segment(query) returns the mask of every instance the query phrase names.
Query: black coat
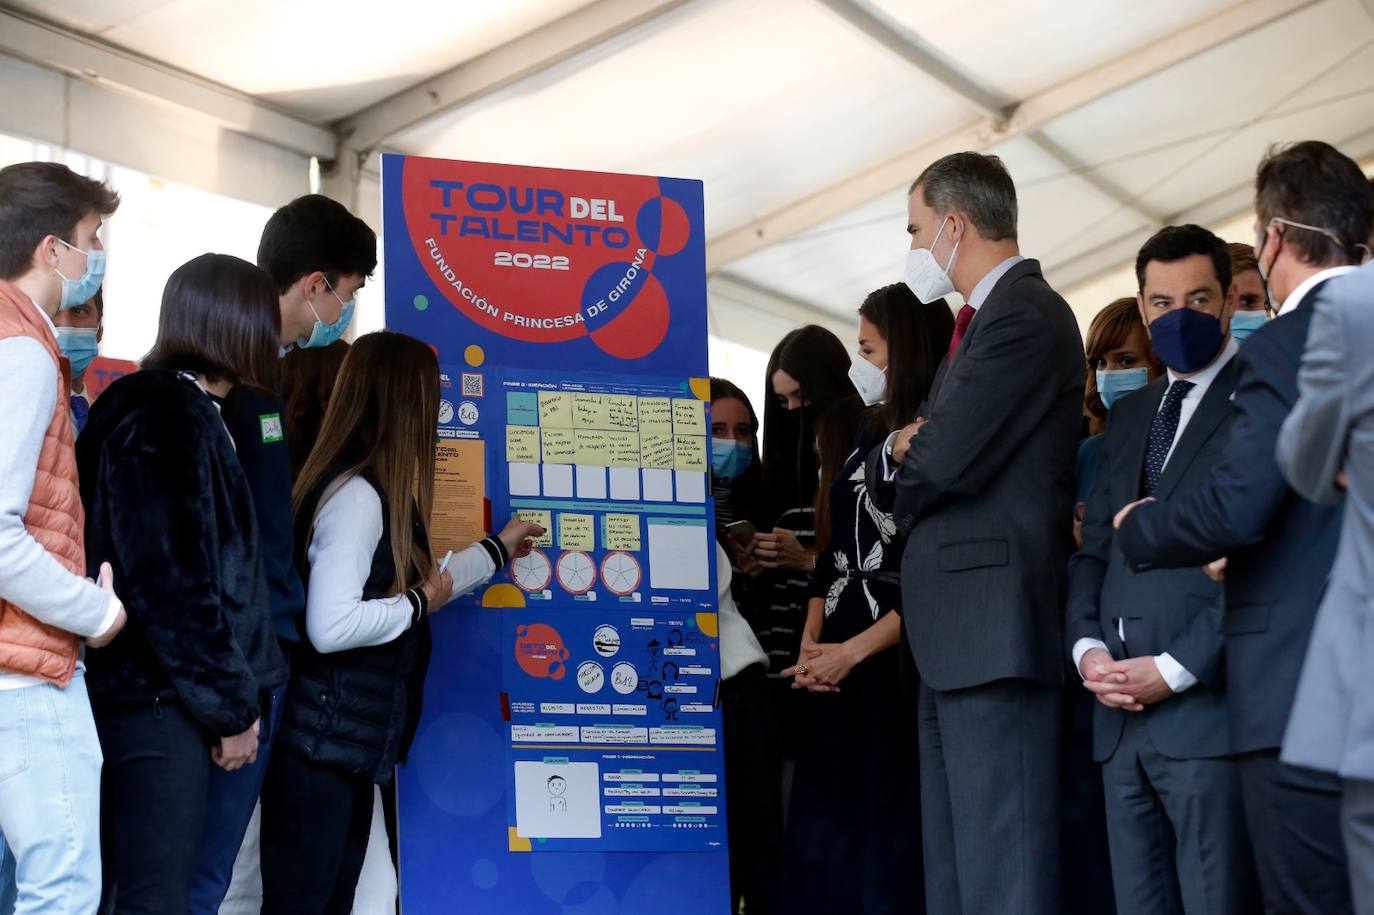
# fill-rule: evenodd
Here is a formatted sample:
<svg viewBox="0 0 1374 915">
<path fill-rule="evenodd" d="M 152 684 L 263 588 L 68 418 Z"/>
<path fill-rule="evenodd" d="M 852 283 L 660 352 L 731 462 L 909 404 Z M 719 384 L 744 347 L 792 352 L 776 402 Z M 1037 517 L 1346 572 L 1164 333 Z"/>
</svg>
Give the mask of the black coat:
<svg viewBox="0 0 1374 915">
<path fill-rule="evenodd" d="M 261 715 L 260 693 L 284 684 L 288 673 L 272 628 L 251 493 L 215 404 L 194 382 L 167 370 L 149 369 L 118 379 L 94 404 L 76 450 L 86 520 L 85 533 L 88 574 L 95 575 L 103 561 L 112 563 L 115 589 L 128 611 L 128 626 L 108 647 L 87 652 L 88 685 L 94 705 L 160 700 L 181 702 L 212 739 L 242 733 Z"/>
<path fill-rule="evenodd" d="M 422 615 L 418 622 L 389 643 L 324 654 L 315 650 L 307 637 L 302 638 L 293 663 L 293 674 L 278 741 L 286 750 L 316 764 L 383 785 L 390 783 L 397 763 L 404 763 L 419 721 L 423 691 L 432 645 L 427 615 Z M 374 552 L 370 573 L 361 596 L 366 601 L 394 595 L 395 568 L 391 552 L 390 526 L 386 494 L 366 472 L 363 477 L 377 492 L 382 504 L 383 532 Z M 296 555 L 301 578 L 309 585 L 307 549 L 313 520 L 325 486 L 321 486 L 306 497 L 297 516 Z M 414 534 L 423 549 L 428 543 L 416 512 Z M 326 474 L 324 480 L 334 482 L 338 472 Z"/>
</svg>

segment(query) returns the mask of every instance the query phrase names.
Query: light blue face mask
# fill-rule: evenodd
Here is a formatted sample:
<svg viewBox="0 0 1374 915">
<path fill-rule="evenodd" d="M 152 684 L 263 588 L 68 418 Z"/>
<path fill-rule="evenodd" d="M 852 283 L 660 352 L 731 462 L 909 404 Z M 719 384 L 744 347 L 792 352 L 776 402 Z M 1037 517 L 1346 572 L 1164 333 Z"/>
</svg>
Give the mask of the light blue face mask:
<svg viewBox="0 0 1374 915">
<path fill-rule="evenodd" d="M 307 303 L 315 317 L 315 323 L 309 336 L 298 340 L 298 345 L 303 348 L 320 348 L 325 347 L 342 338 L 350 323 L 355 310 L 356 299 L 345 302 L 340 298 L 326 278 L 326 285 L 330 292 L 340 303 L 341 312 L 337 321 L 327 324 L 322 321 L 311 300 L 307 299 Z"/>
<path fill-rule="evenodd" d="M 1242 342 L 1255 331 L 1264 325 L 1270 318 L 1264 310 L 1254 310 L 1252 311 L 1238 311 L 1231 317 L 1230 330 L 1231 335 L 1238 343 Z"/>
<path fill-rule="evenodd" d="M 94 358 L 98 355 L 97 328 L 56 327 L 58 345 L 63 355 L 70 361 L 73 378 L 82 376 L 86 372 Z"/>
<path fill-rule="evenodd" d="M 93 298 L 102 285 L 106 264 L 106 253 L 102 250 L 83 250 L 59 238 L 58 241 L 65 246 L 84 255 L 87 261 L 85 273 L 78 279 L 69 279 L 58 270 L 55 271 L 62 281 L 62 293 L 59 309 L 63 310 L 72 308 L 85 303 Z"/>
<path fill-rule="evenodd" d="M 753 458 L 752 448 L 731 438 L 727 439 L 713 436 L 711 440 L 712 456 L 712 469 L 715 476 L 722 479 L 734 479 L 743 473 L 751 465 Z"/>
<path fill-rule="evenodd" d="M 1105 407 L 1109 410 L 1122 397 L 1147 385 L 1149 380 L 1147 367 L 1118 370 L 1097 370 L 1096 375 L 1096 382 L 1098 393 Z"/>
</svg>

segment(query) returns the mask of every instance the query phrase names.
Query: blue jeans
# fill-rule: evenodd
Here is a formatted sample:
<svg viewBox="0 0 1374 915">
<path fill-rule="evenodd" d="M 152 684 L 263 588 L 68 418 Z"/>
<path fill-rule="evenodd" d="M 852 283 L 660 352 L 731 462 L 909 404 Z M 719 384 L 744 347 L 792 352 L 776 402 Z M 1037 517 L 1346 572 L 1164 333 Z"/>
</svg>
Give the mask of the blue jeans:
<svg viewBox="0 0 1374 915">
<path fill-rule="evenodd" d="M 210 773 L 205 825 L 198 852 L 190 892 L 189 915 L 217 915 L 231 883 L 235 862 L 261 791 L 279 724 L 286 691 L 285 685 L 272 692 L 270 713 L 263 729 L 256 761 L 231 773 L 214 766 Z"/>
<path fill-rule="evenodd" d="M 100 844 L 100 787 L 102 756 L 82 670 L 78 670 L 66 689 L 48 684 L 0 691 L 0 913 L 19 915 L 91 915 L 99 905 L 102 878 Z"/>
</svg>

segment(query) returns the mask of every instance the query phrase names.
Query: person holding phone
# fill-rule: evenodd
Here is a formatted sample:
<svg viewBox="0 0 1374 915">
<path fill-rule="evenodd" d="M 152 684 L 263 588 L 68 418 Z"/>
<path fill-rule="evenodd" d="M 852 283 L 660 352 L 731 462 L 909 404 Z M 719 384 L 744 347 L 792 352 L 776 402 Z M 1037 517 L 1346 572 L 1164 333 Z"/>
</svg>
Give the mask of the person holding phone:
<svg viewBox="0 0 1374 915">
<path fill-rule="evenodd" d="M 317 442 L 295 486 L 296 562 L 307 588 L 304 634 L 295 658 L 287 705 L 262 796 L 263 913 L 350 913 L 370 834 L 375 786 L 391 783 L 396 765 L 404 762 L 417 726 L 430 651 L 429 613 L 487 581 L 513 557 L 524 555 L 543 528 L 514 518 L 500 531 L 453 555 L 445 570 L 436 561 L 430 538 L 436 444 L 435 423 L 440 397 L 438 361 L 431 347 L 406 335 L 382 331 L 358 338 L 345 358 Z"/>
</svg>

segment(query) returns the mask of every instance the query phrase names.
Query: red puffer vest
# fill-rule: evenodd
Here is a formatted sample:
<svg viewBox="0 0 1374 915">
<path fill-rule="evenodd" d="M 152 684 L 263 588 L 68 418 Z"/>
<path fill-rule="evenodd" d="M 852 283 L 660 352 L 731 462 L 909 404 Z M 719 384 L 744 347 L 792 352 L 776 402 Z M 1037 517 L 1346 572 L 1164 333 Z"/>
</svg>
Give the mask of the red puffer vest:
<svg viewBox="0 0 1374 915">
<path fill-rule="evenodd" d="M 56 338 L 26 294 L 8 282 L 0 281 L 0 339 L 23 336 L 38 340 L 53 358 L 58 393 L 53 414 L 45 433 L 24 524 L 30 535 L 72 573 L 85 576 L 84 513 L 79 490 L 74 451 L 74 433 L 66 394 L 71 390 L 70 363 L 61 355 Z M 72 678 L 78 654 L 78 636 L 40 622 L 15 605 L 0 599 L 0 671 L 36 677 L 65 687 Z M 27 396 L 25 392 L 5 392 L 5 396 Z"/>
</svg>

